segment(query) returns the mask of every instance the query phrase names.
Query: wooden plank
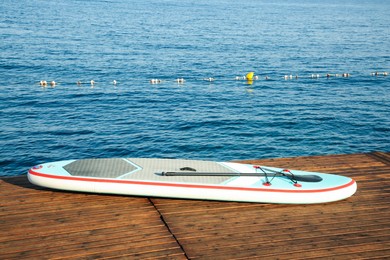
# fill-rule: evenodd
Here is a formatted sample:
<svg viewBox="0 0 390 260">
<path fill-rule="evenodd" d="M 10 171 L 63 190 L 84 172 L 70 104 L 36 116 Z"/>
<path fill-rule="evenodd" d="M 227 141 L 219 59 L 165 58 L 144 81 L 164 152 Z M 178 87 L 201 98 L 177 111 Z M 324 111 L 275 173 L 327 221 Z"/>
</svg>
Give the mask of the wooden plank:
<svg viewBox="0 0 390 260">
<path fill-rule="evenodd" d="M 183 251 L 160 217 L 154 206 L 148 198 L 87 194 L 72 192 L 55 191 L 37 188 L 29 183 L 25 176 L 13 178 L 5 178 L 0 180 L 0 238 L 0 259 L 39 258 L 80 258 L 111 257 L 120 255 L 133 258 L 145 258 L 149 257 L 160 258 L 170 257 L 176 259 L 185 259 Z"/>
<path fill-rule="evenodd" d="M 390 205 L 390 164 L 383 159 L 379 160 L 370 154 L 356 154 L 352 155 L 340 155 L 243 161 L 248 163 L 286 168 L 293 168 L 312 171 L 322 171 L 341 174 L 355 178 L 358 183 L 358 192 L 349 199 L 337 202 L 317 205 L 278 205 L 247 203 L 226 203 L 157 199 L 151 199 L 163 216 L 165 221 L 184 249 L 188 257 L 192 259 L 224 259 L 228 256 L 239 259 L 256 258 L 300 259 L 321 257 L 326 258 L 332 258 L 336 255 L 340 255 L 344 259 L 356 259 L 360 257 L 390 256 Z"/>
</svg>

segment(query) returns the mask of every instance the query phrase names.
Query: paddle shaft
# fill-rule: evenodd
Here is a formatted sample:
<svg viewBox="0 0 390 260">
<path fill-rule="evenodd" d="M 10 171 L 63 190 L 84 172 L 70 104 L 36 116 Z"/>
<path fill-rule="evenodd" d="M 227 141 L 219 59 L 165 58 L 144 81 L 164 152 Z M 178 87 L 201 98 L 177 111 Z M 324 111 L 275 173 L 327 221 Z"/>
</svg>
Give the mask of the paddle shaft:
<svg viewBox="0 0 390 260">
<path fill-rule="evenodd" d="M 236 177 L 234 176 L 256 177 L 262 177 L 266 175 L 263 173 L 245 173 L 225 172 L 161 172 L 163 173 L 159 173 L 163 176 L 229 176 Z"/>
<path fill-rule="evenodd" d="M 198 176 L 223 177 L 278 177 L 286 177 L 297 181 L 310 182 L 319 182 L 323 179 L 319 176 L 315 175 L 295 175 L 288 174 L 290 175 L 279 173 L 281 172 L 275 172 L 267 174 L 265 173 L 260 172 L 254 173 L 246 173 L 226 172 L 162 172 L 157 174 L 164 176 Z"/>
</svg>

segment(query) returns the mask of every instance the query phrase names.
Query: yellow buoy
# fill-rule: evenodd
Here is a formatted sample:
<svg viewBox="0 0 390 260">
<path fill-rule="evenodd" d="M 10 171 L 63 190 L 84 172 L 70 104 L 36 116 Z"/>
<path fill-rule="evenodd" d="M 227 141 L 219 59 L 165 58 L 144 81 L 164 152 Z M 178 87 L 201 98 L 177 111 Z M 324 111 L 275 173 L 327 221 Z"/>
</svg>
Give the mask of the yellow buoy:
<svg viewBox="0 0 390 260">
<path fill-rule="evenodd" d="M 246 74 L 246 78 L 248 81 L 252 81 L 253 80 L 254 72 L 250 72 Z"/>
</svg>

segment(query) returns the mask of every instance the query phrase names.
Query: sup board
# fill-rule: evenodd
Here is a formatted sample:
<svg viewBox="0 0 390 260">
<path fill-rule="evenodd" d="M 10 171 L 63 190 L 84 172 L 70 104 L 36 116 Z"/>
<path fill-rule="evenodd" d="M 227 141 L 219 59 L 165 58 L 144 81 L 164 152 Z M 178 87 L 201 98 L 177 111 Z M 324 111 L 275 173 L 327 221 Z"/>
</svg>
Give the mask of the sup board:
<svg viewBox="0 0 390 260">
<path fill-rule="evenodd" d="M 115 194 L 139 196 L 228 201 L 247 202 L 300 204 L 323 203 L 345 199 L 353 195 L 357 188 L 356 182 L 351 178 L 331 174 L 282 169 L 278 168 L 229 162 L 219 162 L 195 160 L 138 158 L 113 158 L 109 159 L 92 159 L 70 160 L 47 163 L 34 166 L 28 172 L 28 179 L 33 184 L 54 189 L 85 192 Z"/>
</svg>

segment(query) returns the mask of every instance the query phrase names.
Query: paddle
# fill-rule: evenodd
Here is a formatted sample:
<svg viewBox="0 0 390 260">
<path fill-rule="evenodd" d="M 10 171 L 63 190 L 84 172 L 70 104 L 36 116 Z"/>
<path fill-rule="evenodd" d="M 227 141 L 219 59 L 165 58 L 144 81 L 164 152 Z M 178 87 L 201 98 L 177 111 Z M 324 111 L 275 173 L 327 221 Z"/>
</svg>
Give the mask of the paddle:
<svg viewBox="0 0 390 260">
<path fill-rule="evenodd" d="M 198 172 L 192 171 L 172 172 L 174 171 L 168 172 L 159 172 L 155 174 L 165 176 L 197 176 L 222 177 L 226 176 L 227 177 L 285 177 L 295 181 L 306 182 L 321 182 L 322 178 L 317 175 L 296 175 L 289 172 L 285 173 L 263 168 L 265 170 L 270 171 L 271 173 L 262 172 L 252 173 L 247 173 L 225 172 Z M 272 176 L 272 172 L 275 175 Z M 271 176 L 267 175 L 270 174 Z"/>
</svg>

